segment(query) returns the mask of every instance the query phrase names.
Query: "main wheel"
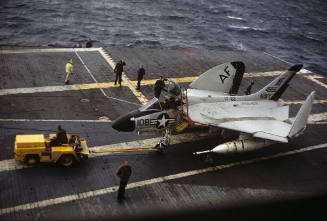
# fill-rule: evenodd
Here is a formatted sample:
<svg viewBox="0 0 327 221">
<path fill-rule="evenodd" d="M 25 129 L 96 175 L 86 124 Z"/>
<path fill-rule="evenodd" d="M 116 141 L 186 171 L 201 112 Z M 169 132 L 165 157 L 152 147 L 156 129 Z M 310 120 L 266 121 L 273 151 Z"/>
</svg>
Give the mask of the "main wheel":
<svg viewBox="0 0 327 221">
<path fill-rule="evenodd" d="M 214 160 L 211 154 L 209 153 L 207 154 L 206 155 L 206 156 L 204 160 L 205 163 L 209 163 L 210 164 L 214 163 Z"/>
<path fill-rule="evenodd" d="M 72 165 L 74 162 L 74 157 L 71 155 L 63 155 L 60 159 L 60 165 L 65 166 L 63 167 L 68 167 Z"/>
<path fill-rule="evenodd" d="M 161 154 L 165 154 L 167 151 L 167 146 L 161 143 L 159 143 L 155 145 L 155 149 L 156 147 L 158 149 L 157 153 Z"/>
<path fill-rule="evenodd" d="M 34 165 L 38 163 L 39 159 L 40 158 L 36 155 L 27 155 L 25 159 L 26 160 L 26 164 L 29 165 Z"/>
</svg>

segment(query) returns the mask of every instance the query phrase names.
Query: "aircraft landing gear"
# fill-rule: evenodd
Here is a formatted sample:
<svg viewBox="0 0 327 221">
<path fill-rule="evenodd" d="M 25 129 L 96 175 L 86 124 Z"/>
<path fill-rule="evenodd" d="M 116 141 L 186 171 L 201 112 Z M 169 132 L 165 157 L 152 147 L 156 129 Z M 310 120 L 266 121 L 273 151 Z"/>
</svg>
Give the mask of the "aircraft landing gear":
<svg viewBox="0 0 327 221">
<path fill-rule="evenodd" d="M 204 160 L 205 163 L 209 163 L 210 164 L 214 163 L 214 160 L 211 153 L 207 153 L 209 154 L 206 154 L 206 156 Z"/>
<path fill-rule="evenodd" d="M 158 144 L 154 145 L 156 146 L 154 147 L 159 149 L 158 153 L 159 151 L 159 153 L 163 153 L 167 152 L 167 147 L 169 146 L 170 142 L 171 134 L 171 130 L 167 129 L 165 129 L 164 133 Z"/>
</svg>

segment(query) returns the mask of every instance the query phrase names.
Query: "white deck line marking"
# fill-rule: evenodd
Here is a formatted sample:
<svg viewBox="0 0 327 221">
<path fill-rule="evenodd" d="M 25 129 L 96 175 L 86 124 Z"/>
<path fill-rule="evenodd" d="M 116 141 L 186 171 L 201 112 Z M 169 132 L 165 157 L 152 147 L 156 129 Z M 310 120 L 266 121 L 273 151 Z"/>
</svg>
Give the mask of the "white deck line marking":
<svg viewBox="0 0 327 221">
<path fill-rule="evenodd" d="M 310 113 L 307 124 L 326 124 L 327 122 L 320 122 L 323 121 L 327 121 L 327 112 L 321 112 L 323 113 L 311 114 Z M 295 119 L 295 117 L 289 119 L 292 121 L 296 120 Z"/>
<path fill-rule="evenodd" d="M 308 121 L 308 123 L 315 124 L 315 123 L 319 123 L 319 121 L 326 121 L 327 119 L 327 112 L 322 112 L 324 113 L 312 114 L 310 115 Z"/>
<path fill-rule="evenodd" d="M 92 73 L 86 65 L 82 59 L 79 54 L 78 54 L 76 49 L 74 49 L 75 53 L 80 60 L 83 65 L 87 71 L 90 75 L 93 80 L 94 80 L 96 84 L 100 84 L 99 83 L 96 79 Z M 103 89 L 104 88 L 98 87 L 104 96 L 109 99 L 112 99 L 127 103 L 129 103 L 135 105 L 140 105 L 138 104 L 124 100 L 108 96 Z M 99 49 L 96 51 L 99 52 Z"/>
<path fill-rule="evenodd" d="M 86 52 L 98 51 L 100 49 L 98 48 L 46 48 L 42 49 L 18 49 L 0 50 L 0 54 L 13 54 L 30 53 L 43 53 L 56 52 L 54 53 L 63 52 L 73 52 L 77 51 Z"/>
<path fill-rule="evenodd" d="M 292 101 L 282 101 L 283 104 L 294 104 L 292 105 L 299 104 L 303 104 L 304 102 L 304 100 L 294 100 Z M 314 99 L 313 104 L 323 104 L 327 103 L 327 100 L 315 100 Z"/>
<path fill-rule="evenodd" d="M 136 90 L 136 89 L 131 83 L 131 82 L 125 73 L 124 71 L 122 74 L 122 79 L 127 85 L 132 92 L 141 103 L 144 104 L 148 102 L 147 98 L 141 92 Z M 113 69 L 114 69 L 116 64 L 115 63 L 114 61 L 107 51 L 106 51 L 102 48 L 101 47 L 98 51 L 106 61 L 111 67 Z"/>
<path fill-rule="evenodd" d="M 128 142 L 119 143 L 107 145 L 99 146 L 89 147 L 90 151 L 101 150 L 120 149 L 124 149 L 134 147 L 152 147 L 156 145 L 161 137 L 152 138 Z M 204 133 L 205 134 L 189 133 L 179 134 L 172 136 L 171 144 L 175 144 L 189 142 L 196 140 L 200 140 L 208 138 L 208 134 Z M 31 167 L 24 164 L 17 162 L 13 159 L 4 160 L 0 161 L 0 172 L 15 170 Z M 326 124 L 327 122 L 320 122 L 327 120 L 327 112 L 322 113 L 309 115 L 308 124 Z M 90 154 L 90 158 L 108 155 L 116 154 L 118 153 L 112 153 L 108 152 L 106 153 L 102 153 Z M 100 120 L 96 122 L 109 122 L 107 121 L 100 121 Z M 295 120 L 292 117 L 291 120 Z M 209 136 L 214 136 L 213 134 Z"/>
<path fill-rule="evenodd" d="M 277 76 L 282 74 L 285 73 L 285 70 L 278 70 L 276 71 L 260 72 L 256 72 L 244 73 L 244 78 L 258 77 L 262 77 Z M 309 74 L 313 74 L 312 72 L 305 69 L 301 69 L 296 75 L 302 75 Z M 319 75 L 315 75 L 315 76 L 319 76 L 320 77 Z"/>
<path fill-rule="evenodd" d="M 155 178 L 142 181 L 135 182 L 128 184 L 126 189 L 131 189 L 144 186 L 168 181 L 187 177 L 202 174 L 209 172 L 213 172 L 221 170 L 238 166 L 245 165 L 277 158 L 294 155 L 295 154 L 311 151 L 325 148 L 327 147 L 327 143 L 316 145 L 281 153 L 274 154 L 269 156 L 255 158 L 253 159 L 234 162 L 227 164 L 210 167 L 202 169 L 192 170 L 170 175 Z M 16 212 L 24 211 L 32 209 L 41 208 L 45 207 L 64 203 L 71 202 L 75 200 L 81 200 L 111 193 L 116 192 L 118 186 L 113 186 L 109 187 L 91 191 L 69 195 L 61 197 L 28 203 L 6 208 L 0 208 L 0 215 Z"/>
<path fill-rule="evenodd" d="M 84 123 L 82 122 L 91 123 L 109 123 L 113 121 L 109 120 L 71 120 L 53 119 L 0 119 L 0 122 L 79 122 Z"/>
<path fill-rule="evenodd" d="M 268 55 L 278 60 L 288 64 L 291 65 L 292 65 L 292 64 L 280 58 L 266 52 L 263 52 L 263 53 Z"/>
<path fill-rule="evenodd" d="M 312 74 L 314 73 L 309 70 L 303 68 L 297 73 L 306 74 Z"/>
<path fill-rule="evenodd" d="M 59 86 L 44 86 L 40 87 L 24 88 L 3 89 L 0 90 L 0 96 L 18 94 L 25 94 L 34 93 L 51 92 L 55 92 L 64 91 L 75 90 L 73 85 L 69 85 L 61 86 L 57 85 Z"/>
<path fill-rule="evenodd" d="M 78 120 L 72 120 L 54 119 L 0 119 L 0 122 L 74 122 L 101 123 L 108 123 L 113 122 L 110 120 L 82 120 L 84 119 Z M 308 124 L 314 124 L 325 123 L 323 122 L 318 122 L 321 121 L 327 120 L 327 112 L 321 112 L 323 113 L 313 114 L 309 115 Z M 292 121 L 295 118 L 291 118 Z"/>
<path fill-rule="evenodd" d="M 85 68 L 90 75 L 91 77 L 95 82 L 95 83 L 99 83 L 98 82 L 92 73 L 86 65 L 80 56 L 77 52 L 78 51 L 74 50 L 75 53 Z M 106 98 L 107 96 L 107 95 L 102 88 L 99 88 L 102 93 Z"/>
</svg>

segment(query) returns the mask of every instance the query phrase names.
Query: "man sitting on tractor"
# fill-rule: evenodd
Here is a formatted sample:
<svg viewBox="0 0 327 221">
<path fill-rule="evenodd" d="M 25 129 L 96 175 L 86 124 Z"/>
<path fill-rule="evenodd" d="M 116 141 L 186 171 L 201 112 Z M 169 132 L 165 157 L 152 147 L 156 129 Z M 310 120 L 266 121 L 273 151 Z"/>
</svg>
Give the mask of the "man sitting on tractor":
<svg viewBox="0 0 327 221">
<path fill-rule="evenodd" d="M 67 144 L 68 142 L 67 134 L 65 130 L 60 127 L 62 126 L 58 125 L 57 129 L 56 136 L 55 138 L 51 139 L 50 144 L 50 146 L 60 146 L 62 144 Z"/>
</svg>

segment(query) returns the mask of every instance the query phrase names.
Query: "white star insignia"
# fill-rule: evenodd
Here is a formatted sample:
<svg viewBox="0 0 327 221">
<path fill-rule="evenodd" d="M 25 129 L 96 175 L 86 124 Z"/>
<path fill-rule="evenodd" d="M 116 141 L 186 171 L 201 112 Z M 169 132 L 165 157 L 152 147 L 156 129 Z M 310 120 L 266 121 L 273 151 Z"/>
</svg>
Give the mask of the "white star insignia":
<svg viewBox="0 0 327 221">
<path fill-rule="evenodd" d="M 165 118 L 165 115 L 163 115 L 161 120 L 158 120 L 159 124 L 158 126 L 160 129 L 161 126 L 164 127 L 166 126 L 166 122 L 169 121 L 169 120 Z"/>
</svg>

